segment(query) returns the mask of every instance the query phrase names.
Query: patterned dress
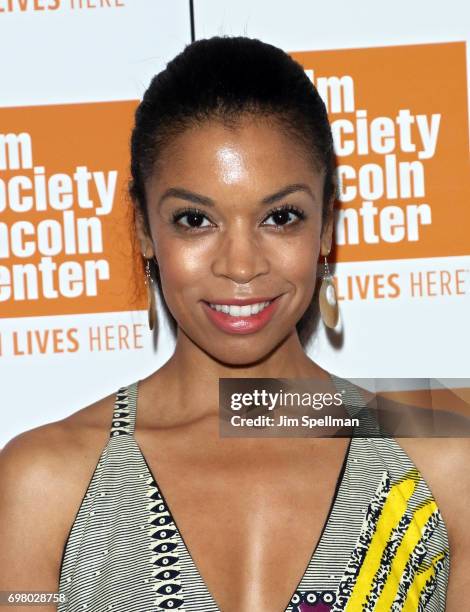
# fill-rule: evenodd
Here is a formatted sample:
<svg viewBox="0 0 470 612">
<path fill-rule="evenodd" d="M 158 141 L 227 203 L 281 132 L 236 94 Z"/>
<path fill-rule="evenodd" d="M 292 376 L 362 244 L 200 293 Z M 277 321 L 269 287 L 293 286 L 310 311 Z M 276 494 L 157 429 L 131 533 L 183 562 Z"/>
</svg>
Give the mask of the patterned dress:
<svg viewBox="0 0 470 612">
<path fill-rule="evenodd" d="M 318 543 L 300 580 L 286 605 L 285 612 L 336 612 L 343 611 L 444 612 L 449 570 L 449 548 L 446 527 L 432 494 L 416 467 L 394 439 L 376 435 L 378 430 L 372 419 L 366 416 L 364 434 L 356 432 L 350 441 L 328 516 Z M 59 591 L 67 596 L 67 601 L 58 605 L 58 612 L 153 612 L 167 610 L 183 612 L 221 612 L 201 576 L 181 535 L 166 501 L 134 436 L 138 386 L 137 382 L 118 389 L 109 439 L 102 452 L 77 513 L 64 548 L 60 573 Z M 332 375 L 332 380 L 338 389 L 344 389 L 348 411 L 355 416 L 364 413 L 364 401 L 357 388 L 346 380 Z M 256 612 L 281 612 L 268 608 Z"/>
</svg>

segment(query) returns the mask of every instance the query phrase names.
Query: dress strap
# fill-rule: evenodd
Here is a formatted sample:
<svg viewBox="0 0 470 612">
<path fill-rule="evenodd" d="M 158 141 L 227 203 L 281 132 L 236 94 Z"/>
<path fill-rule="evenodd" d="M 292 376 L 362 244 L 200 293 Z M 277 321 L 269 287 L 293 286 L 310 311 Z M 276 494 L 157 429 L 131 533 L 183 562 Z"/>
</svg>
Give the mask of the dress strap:
<svg viewBox="0 0 470 612">
<path fill-rule="evenodd" d="M 116 394 L 114 406 L 113 418 L 110 433 L 110 437 L 116 437 L 120 435 L 133 435 L 135 428 L 137 401 L 137 382 L 119 388 Z"/>
<path fill-rule="evenodd" d="M 348 380 L 338 376 L 330 374 L 331 379 L 336 387 L 343 395 L 345 408 L 350 417 L 359 419 L 359 425 L 354 426 L 354 437 L 369 437 L 373 438 L 382 437 L 389 437 L 386 431 L 382 429 L 373 410 L 370 409 L 364 396 L 359 388 Z"/>
<path fill-rule="evenodd" d="M 359 388 L 348 380 L 330 373 L 330 376 L 337 390 L 341 392 L 344 396 L 345 404 L 346 408 L 350 415 L 353 415 L 363 409 L 367 405 L 363 396 L 360 392 Z"/>
</svg>

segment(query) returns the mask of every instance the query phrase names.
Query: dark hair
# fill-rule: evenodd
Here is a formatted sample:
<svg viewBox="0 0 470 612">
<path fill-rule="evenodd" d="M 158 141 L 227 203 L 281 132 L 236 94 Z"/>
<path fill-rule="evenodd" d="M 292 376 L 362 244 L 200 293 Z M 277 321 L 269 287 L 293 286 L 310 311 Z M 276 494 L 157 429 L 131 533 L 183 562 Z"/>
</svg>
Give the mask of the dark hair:
<svg viewBox="0 0 470 612">
<path fill-rule="evenodd" d="M 196 41 L 188 46 L 168 64 L 166 68 L 153 78 L 135 114 L 135 123 L 131 140 L 131 172 L 130 193 L 136 205 L 140 207 L 148 227 L 144 182 L 152 173 L 156 161 L 165 144 L 174 136 L 190 126 L 208 119 L 218 119 L 230 124 L 246 114 L 260 115 L 275 119 L 281 127 L 298 138 L 324 173 L 324 198 L 322 221 L 326 218 L 329 203 L 335 194 L 335 172 L 336 164 L 330 127 L 325 106 L 315 87 L 306 75 L 302 66 L 282 50 L 259 40 L 242 37 L 215 37 Z"/>
<path fill-rule="evenodd" d="M 306 74 L 302 66 L 281 49 L 256 39 L 241 37 L 214 37 L 199 40 L 189 45 L 169 63 L 165 69 L 153 78 L 135 114 L 135 124 L 131 138 L 131 178 L 129 191 L 135 205 L 140 209 L 147 229 L 150 232 L 145 190 L 145 182 L 151 175 L 162 151 L 171 138 L 189 127 L 210 119 L 220 120 L 229 125 L 236 125 L 236 121 L 247 114 L 274 120 L 280 128 L 297 138 L 304 146 L 316 167 L 324 171 L 324 197 L 322 215 L 322 224 L 329 213 L 329 206 L 336 193 L 336 162 L 331 131 L 325 106 L 315 87 Z"/>
</svg>

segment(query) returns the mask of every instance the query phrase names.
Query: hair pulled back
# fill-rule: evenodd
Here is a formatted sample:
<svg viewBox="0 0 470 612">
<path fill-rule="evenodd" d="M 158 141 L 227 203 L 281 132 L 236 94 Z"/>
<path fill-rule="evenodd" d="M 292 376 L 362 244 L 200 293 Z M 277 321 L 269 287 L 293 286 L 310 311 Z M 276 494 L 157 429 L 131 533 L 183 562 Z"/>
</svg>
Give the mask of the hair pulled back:
<svg viewBox="0 0 470 612">
<path fill-rule="evenodd" d="M 199 40 L 189 45 L 168 64 L 166 68 L 153 78 L 135 114 L 135 123 L 131 138 L 131 178 L 129 189 L 133 201 L 142 214 L 148 231 L 149 227 L 145 187 L 165 146 L 172 138 L 191 126 L 200 124 L 206 120 L 219 120 L 229 125 L 246 115 L 263 116 L 276 121 L 279 126 L 300 141 L 318 169 L 324 172 L 324 194 L 322 221 L 326 218 L 336 187 L 336 164 L 330 127 L 325 106 L 315 87 L 306 75 L 302 66 L 281 49 L 256 39 L 244 37 L 215 37 Z"/>
</svg>

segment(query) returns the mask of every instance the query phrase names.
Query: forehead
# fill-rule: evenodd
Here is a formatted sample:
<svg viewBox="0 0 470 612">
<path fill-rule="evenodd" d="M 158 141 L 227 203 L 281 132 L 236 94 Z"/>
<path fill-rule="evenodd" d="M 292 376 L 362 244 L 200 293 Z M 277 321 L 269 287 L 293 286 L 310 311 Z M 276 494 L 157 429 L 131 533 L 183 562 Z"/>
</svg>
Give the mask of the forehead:
<svg viewBox="0 0 470 612">
<path fill-rule="evenodd" d="M 323 173 L 318 170 L 304 144 L 284 130 L 274 121 L 256 117 L 240 119 L 235 125 L 226 125 L 220 121 L 210 120 L 189 128 L 172 138 L 160 153 L 157 165 L 148 185 L 152 191 L 160 191 L 176 185 L 217 197 L 217 193 L 235 189 L 247 191 L 256 198 L 257 192 L 261 197 L 268 192 L 274 191 L 285 183 L 307 183 L 320 196 L 323 184 Z"/>
</svg>

